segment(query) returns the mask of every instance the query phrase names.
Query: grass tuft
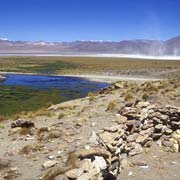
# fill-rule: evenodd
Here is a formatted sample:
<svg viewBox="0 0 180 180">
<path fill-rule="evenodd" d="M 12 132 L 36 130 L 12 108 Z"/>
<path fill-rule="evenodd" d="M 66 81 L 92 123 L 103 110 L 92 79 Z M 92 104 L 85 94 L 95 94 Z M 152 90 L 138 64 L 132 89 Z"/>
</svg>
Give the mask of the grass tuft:
<svg viewBox="0 0 180 180">
<path fill-rule="evenodd" d="M 130 92 L 127 92 L 125 95 L 124 100 L 127 101 L 134 99 L 134 95 Z"/>
</svg>

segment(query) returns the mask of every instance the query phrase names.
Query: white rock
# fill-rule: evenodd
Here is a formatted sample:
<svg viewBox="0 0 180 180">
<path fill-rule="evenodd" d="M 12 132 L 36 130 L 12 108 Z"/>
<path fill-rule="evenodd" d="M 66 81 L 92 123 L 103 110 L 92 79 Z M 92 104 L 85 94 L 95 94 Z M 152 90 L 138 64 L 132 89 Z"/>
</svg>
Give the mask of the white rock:
<svg viewBox="0 0 180 180">
<path fill-rule="evenodd" d="M 81 166 L 80 166 L 82 170 L 83 168 L 83 171 L 88 172 L 89 172 L 89 171 L 91 168 L 91 160 L 89 159 L 85 159 L 81 161 Z"/>
<path fill-rule="evenodd" d="M 27 137 L 26 136 L 25 141 L 34 140 L 36 138 L 32 137 Z"/>
<path fill-rule="evenodd" d="M 113 126 L 111 127 L 105 127 L 104 130 L 105 131 L 112 133 L 117 132 L 120 126 Z"/>
<path fill-rule="evenodd" d="M 77 180 L 90 180 L 91 178 L 90 173 L 83 173 L 79 178 L 78 176 Z"/>
<path fill-rule="evenodd" d="M 42 167 L 46 169 L 54 166 L 58 163 L 58 161 L 49 160 L 49 161 L 44 162 L 42 166 L 44 166 Z"/>
<path fill-rule="evenodd" d="M 91 149 L 90 148 L 90 146 L 86 145 L 85 148 L 87 150 Z"/>
<path fill-rule="evenodd" d="M 55 157 L 51 155 L 49 155 L 48 158 L 49 160 L 53 160 Z"/>
<path fill-rule="evenodd" d="M 63 153 L 63 150 L 61 150 L 56 153 L 61 154 Z"/>
<path fill-rule="evenodd" d="M 134 173 L 130 171 L 128 174 L 128 176 L 132 176 L 133 174 Z"/>
<path fill-rule="evenodd" d="M 93 127 L 97 124 L 93 122 L 92 122 L 91 125 L 91 127 Z"/>
<path fill-rule="evenodd" d="M 107 168 L 107 166 L 106 162 L 104 158 L 100 156 L 95 156 L 95 160 L 93 162 L 94 165 L 97 169 L 99 173 L 102 169 L 103 170 Z"/>
<path fill-rule="evenodd" d="M 141 108 L 149 106 L 151 104 L 148 102 L 139 102 L 137 105 L 137 107 Z"/>
<path fill-rule="evenodd" d="M 150 167 L 147 165 L 145 166 L 138 166 L 143 169 L 148 169 Z"/>
<path fill-rule="evenodd" d="M 89 141 L 90 141 L 91 144 L 96 144 L 94 145 L 100 144 L 98 142 L 99 138 L 94 131 L 93 131 Z"/>
</svg>

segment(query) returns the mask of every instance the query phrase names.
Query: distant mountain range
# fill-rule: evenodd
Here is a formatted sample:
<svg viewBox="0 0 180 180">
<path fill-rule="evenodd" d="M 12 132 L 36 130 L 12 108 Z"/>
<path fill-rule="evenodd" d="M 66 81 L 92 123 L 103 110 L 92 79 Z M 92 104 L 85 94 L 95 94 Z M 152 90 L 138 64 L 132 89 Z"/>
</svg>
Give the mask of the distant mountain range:
<svg viewBox="0 0 180 180">
<path fill-rule="evenodd" d="M 12 41 L 5 39 L 0 39 L 0 53 L 37 53 L 72 54 L 118 54 L 139 55 L 143 55 L 160 56 L 165 55 L 176 56 L 180 55 L 180 36 L 178 36 L 173 38 L 166 41 L 150 40 L 127 40 L 118 42 L 108 41 L 85 41 L 63 42 L 50 42 L 38 41 L 34 42 L 22 41 Z"/>
</svg>

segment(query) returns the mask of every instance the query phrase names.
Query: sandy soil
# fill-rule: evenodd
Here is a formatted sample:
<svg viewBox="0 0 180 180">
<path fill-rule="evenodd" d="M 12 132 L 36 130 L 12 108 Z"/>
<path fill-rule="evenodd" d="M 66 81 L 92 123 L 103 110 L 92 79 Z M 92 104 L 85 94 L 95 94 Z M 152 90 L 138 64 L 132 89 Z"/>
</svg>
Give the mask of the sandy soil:
<svg viewBox="0 0 180 180">
<path fill-rule="evenodd" d="M 115 75 L 95 75 L 88 74 L 84 75 L 62 75 L 65 76 L 76 77 L 85 78 L 89 80 L 95 81 L 108 82 L 114 82 L 123 80 L 128 81 L 152 81 L 161 80 L 163 79 L 150 77 L 143 76 L 145 77 L 141 76 L 133 76 L 119 75 L 113 76 Z"/>
<path fill-rule="evenodd" d="M 133 157 L 128 160 L 128 163 L 130 164 L 134 162 L 139 163 L 137 162 L 142 162 L 148 164 L 144 167 L 138 166 L 133 166 L 127 165 L 126 169 L 123 169 L 117 180 L 179 180 L 180 174 L 179 170 L 180 166 L 180 153 L 172 153 L 163 151 L 160 147 L 157 146 L 157 144 L 153 144 L 153 145 L 149 150 L 149 151 Z"/>
</svg>

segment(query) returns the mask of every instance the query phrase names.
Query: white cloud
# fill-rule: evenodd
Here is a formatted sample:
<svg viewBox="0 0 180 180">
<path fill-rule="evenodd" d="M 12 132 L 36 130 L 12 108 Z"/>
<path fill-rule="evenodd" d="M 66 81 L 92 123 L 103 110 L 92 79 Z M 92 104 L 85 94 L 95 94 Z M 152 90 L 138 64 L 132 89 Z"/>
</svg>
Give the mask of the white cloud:
<svg viewBox="0 0 180 180">
<path fill-rule="evenodd" d="M 0 38 L 0 40 L 8 41 L 7 40 L 9 39 L 7 38 Z"/>
</svg>

